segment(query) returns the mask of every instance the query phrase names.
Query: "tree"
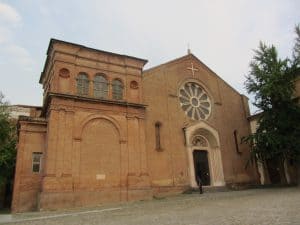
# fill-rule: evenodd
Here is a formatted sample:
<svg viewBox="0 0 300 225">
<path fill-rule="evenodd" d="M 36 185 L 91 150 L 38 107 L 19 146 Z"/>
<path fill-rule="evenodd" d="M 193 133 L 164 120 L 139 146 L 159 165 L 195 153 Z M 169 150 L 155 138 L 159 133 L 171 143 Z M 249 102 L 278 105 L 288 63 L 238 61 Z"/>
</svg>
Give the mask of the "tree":
<svg viewBox="0 0 300 225">
<path fill-rule="evenodd" d="M 0 91 L 0 186 L 2 186 L 7 183 L 11 181 L 14 175 L 14 171 L 16 156 L 16 127 L 14 122 L 10 121 L 9 116 L 9 112 L 8 103 L 4 101 L 4 97 L 2 93 Z"/>
<path fill-rule="evenodd" d="M 298 62 L 299 64 L 300 62 L 299 63 L 300 59 L 300 29 L 299 25 L 295 27 L 295 32 L 297 36 L 295 40 L 294 50 L 293 51 L 293 56 L 294 60 Z"/>
<path fill-rule="evenodd" d="M 265 163 L 269 160 L 275 160 L 279 163 L 281 172 L 281 182 L 285 182 L 286 180 L 283 170 L 284 160 L 299 160 L 300 154 L 300 115 L 299 98 L 293 97 L 295 85 L 295 79 L 300 75 L 300 53 L 300 30 L 298 25 L 295 30 L 297 36 L 292 59 L 286 58 L 282 60 L 278 56 L 277 49 L 273 46 L 268 46 L 261 41 L 250 64 L 250 71 L 246 78 L 245 86 L 249 94 L 254 94 L 255 98 L 254 104 L 261 112 L 258 122 L 258 128 L 256 133 L 244 138 L 243 141 L 250 144 L 251 148 L 251 156 Z"/>
</svg>

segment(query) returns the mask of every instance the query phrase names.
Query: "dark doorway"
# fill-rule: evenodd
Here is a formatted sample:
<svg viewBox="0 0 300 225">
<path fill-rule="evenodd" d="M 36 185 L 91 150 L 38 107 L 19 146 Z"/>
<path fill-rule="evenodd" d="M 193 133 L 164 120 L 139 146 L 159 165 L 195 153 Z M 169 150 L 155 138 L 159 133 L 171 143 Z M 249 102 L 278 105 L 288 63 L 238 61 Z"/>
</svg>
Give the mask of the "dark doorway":
<svg viewBox="0 0 300 225">
<path fill-rule="evenodd" d="M 210 177 L 208 159 L 208 155 L 207 151 L 201 150 L 194 150 L 193 154 L 195 171 L 195 178 L 197 183 L 197 177 L 199 177 L 201 179 L 202 185 L 206 186 L 210 185 Z"/>
</svg>

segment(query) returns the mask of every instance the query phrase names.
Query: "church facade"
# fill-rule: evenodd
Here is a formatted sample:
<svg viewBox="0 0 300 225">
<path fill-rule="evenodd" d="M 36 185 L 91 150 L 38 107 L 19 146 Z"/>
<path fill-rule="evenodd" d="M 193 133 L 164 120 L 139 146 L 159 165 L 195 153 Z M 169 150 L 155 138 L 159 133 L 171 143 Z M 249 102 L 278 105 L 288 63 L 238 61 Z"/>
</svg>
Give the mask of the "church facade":
<svg viewBox="0 0 300 225">
<path fill-rule="evenodd" d="M 12 208 L 14 212 L 37 210 L 44 210 L 82 206 L 90 206 L 110 202 L 150 199 L 154 196 L 179 193 L 189 188 L 195 188 L 199 179 L 206 186 L 222 186 L 239 184 L 258 183 L 257 170 L 251 165 L 245 168 L 250 153 L 248 146 L 240 143 L 240 138 L 250 133 L 248 99 L 237 92 L 191 53 L 182 57 L 150 69 L 142 70 L 148 60 L 98 50 L 67 42 L 51 39 L 48 49 L 46 62 L 40 79 L 44 92 L 42 107 L 32 108 L 29 116 L 19 118 L 18 127 L 19 139 Z"/>
</svg>

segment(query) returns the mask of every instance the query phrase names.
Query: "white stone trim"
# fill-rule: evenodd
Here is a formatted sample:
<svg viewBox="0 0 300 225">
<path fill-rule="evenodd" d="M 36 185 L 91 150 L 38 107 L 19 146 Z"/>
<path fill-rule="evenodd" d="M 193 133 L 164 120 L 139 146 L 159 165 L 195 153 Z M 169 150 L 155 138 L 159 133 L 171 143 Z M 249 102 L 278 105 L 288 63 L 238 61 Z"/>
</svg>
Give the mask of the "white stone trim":
<svg viewBox="0 0 300 225">
<path fill-rule="evenodd" d="M 193 156 L 193 150 L 206 150 L 208 153 L 209 168 L 211 181 L 211 186 L 223 186 L 225 185 L 222 160 L 219 137 L 218 132 L 204 121 L 201 121 L 198 123 L 185 128 L 186 141 L 186 145 L 188 157 L 189 172 L 190 186 L 196 189 L 198 186 L 195 179 L 194 163 Z M 192 145 L 192 140 L 195 135 L 201 135 L 205 137 L 208 141 L 209 145 L 207 148 L 203 147 L 195 146 Z"/>
</svg>

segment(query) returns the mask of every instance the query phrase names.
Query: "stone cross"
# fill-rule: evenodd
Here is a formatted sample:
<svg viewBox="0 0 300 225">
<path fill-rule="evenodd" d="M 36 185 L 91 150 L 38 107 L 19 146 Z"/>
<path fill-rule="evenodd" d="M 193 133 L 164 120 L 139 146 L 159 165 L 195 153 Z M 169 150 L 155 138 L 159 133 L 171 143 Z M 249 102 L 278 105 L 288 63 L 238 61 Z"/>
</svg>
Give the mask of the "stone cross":
<svg viewBox="0 0 300 225">
<path fill-rule="evenodd" d="M 195 73 L 194 75 L 195 71 L 198 71 L 198 69 L 194 68 L 193 63 L 191 63 L 191 67 L 188 67 L 187 69 L 192 71 L 193 78 L 195 77 Z"/>
</svg>

